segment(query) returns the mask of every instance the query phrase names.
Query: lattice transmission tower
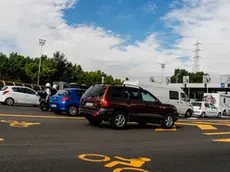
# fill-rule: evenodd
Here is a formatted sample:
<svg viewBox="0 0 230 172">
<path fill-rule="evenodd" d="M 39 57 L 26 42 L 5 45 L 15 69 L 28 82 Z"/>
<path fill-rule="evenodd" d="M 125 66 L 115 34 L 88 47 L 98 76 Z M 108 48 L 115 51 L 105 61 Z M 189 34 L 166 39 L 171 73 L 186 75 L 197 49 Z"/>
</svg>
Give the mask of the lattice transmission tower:
<svg viewBox="0 0 230 172">
<path fill-rule="evenodd" d="M 200 71 L 200 66 L 199 61 L 201 57 L 200 58 L 199 53 L 201 50 L 199 47 L 199 45 L 202 43 L 196 42 L 198 43 L 194 44 L 195 48 L 194 52 L 195 52 L 194 60 L 193 69 L 194 74 L 195 73 Z"/>
</svg>

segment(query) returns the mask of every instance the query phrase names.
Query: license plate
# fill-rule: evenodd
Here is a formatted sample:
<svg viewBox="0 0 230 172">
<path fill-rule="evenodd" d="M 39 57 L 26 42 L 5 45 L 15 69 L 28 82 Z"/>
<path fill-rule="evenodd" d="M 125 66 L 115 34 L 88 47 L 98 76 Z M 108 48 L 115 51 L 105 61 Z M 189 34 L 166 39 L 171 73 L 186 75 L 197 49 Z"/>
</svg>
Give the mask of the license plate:
<svg viewBox="0 0 230 172">
<path fill-rule="evenodd" d="M 58 105 L 52 104 L 51 107 L 56 107 Z"/>
<path fill-rule="evenodd" d="M 85 106 L 90 106 L 90 107 L 94 106 L 94 104 L 90 102 L 87 102 L 86 101 Z"/>
</svg>

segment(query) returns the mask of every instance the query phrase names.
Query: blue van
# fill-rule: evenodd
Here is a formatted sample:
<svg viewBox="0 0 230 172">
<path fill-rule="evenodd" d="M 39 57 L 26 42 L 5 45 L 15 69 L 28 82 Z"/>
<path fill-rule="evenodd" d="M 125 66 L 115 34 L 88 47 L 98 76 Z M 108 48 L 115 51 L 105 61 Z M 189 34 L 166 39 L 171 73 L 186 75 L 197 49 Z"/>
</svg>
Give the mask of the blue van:
<svg viewBox="0 0 230 172">
<path fill-rule="evenodd" d="M 86 90 L 85 89 L 77 88 L 66 88 L 68 89 L 59 90 L 55 95 L 51 97 L 50 101 L 50 105 L 51 111 L 53 111 L 57 114 L 64 112 L 68 113 L 70 116 L 74 116 L 78 114 L 78 111 L 80 103 L 80 99 L 83 94 Z"/>
</svg>

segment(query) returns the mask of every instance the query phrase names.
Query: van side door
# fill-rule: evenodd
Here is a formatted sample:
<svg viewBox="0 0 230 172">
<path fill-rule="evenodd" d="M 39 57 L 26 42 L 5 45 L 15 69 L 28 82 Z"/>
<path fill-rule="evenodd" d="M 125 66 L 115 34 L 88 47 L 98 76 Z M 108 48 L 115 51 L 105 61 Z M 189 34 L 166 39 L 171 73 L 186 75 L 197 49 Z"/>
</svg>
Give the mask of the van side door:
<svg viewBox="0 0 230 172">
<path fill-rule="evenodd" d="M 187 102 L 187 97 L 185 93 L 184 92 L 180 92 L 180 107 L 182 112 L 180 113 L 185 114 L 190 105 L 189 104 L 188 100 Z"/>
<path fill-rule="evenodd" d="M 183 114 L 183 110 L 181 105 L 179 104 L 181 104 L 180 101 L 180 96 L 178 91 L 175 91 L 169 90 L 169 104 L 174 105 L 177 109 L 179 114 Z"/>
</svg>

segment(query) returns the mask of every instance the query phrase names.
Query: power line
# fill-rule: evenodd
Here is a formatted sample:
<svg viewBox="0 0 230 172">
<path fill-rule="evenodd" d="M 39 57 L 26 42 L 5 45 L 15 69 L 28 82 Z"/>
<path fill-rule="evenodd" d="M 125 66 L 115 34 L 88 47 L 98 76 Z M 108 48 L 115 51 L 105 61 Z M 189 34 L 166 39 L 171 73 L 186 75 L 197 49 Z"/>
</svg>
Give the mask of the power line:
<svg viewBox="0 0 230 172">
<path fill-rule="evenodd" d="M 201 57 L 200 58 L 199 53 L 201 50 L 199 47 L 199 45 L 202 43 L 196 42 L 198 43 L 194 44 L 195 48 L 194 52 L 195 52 L 194 60 L 193 69 L 194 74 L 195 73 L 200 71 L 200 66 L 199 61 Z"/>
</svg>

